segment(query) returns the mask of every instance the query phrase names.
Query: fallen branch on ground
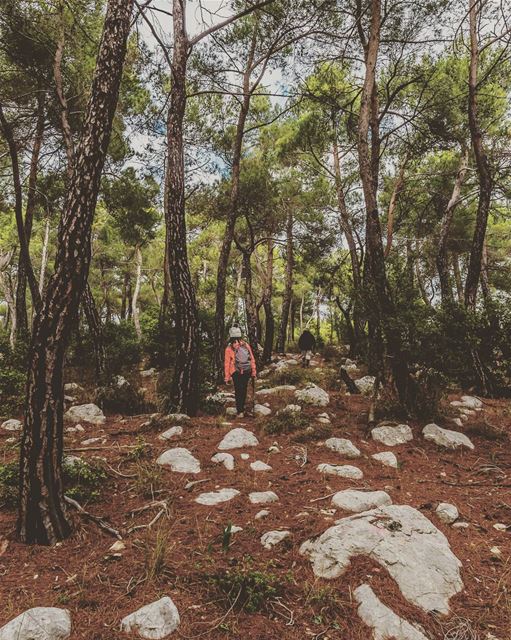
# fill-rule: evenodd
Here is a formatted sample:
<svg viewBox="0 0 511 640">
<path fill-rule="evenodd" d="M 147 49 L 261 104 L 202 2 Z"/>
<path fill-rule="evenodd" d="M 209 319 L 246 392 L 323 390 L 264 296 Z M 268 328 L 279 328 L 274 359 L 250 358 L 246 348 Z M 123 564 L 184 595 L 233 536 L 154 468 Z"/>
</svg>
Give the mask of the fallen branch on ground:
<svg viewBox="0 0 511 640">
<path fill-rule="evenodd" d="M 73 507 L 85 518 L 93 522 L 98 525 L 101 529 L 120 540 L 122 540 L 121 534 L 115 529 L 109 525 L 101 518 L 92 514 L 87 511 L 76 501 L 68 496 L 64 496 L 64 500 Z"/>
</svg>

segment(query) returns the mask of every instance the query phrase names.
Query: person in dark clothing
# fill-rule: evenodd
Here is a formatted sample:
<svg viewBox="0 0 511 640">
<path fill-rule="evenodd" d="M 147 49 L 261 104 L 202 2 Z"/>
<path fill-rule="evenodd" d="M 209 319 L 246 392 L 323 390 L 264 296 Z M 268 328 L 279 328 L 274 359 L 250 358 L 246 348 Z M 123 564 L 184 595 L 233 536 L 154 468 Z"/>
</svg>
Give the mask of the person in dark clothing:
<svg viewBox="0 0 511 640">
<path fill-rule="evenodd" d="M 310 331 L 306 329 L 302 333 L 298 341 L 298 345 L 300 350 L 302 354 L 302 366 L 307 368 L 310 364 L 311 357 L 316 347 L 316 340 L 314 336 Z"/>
</svg>

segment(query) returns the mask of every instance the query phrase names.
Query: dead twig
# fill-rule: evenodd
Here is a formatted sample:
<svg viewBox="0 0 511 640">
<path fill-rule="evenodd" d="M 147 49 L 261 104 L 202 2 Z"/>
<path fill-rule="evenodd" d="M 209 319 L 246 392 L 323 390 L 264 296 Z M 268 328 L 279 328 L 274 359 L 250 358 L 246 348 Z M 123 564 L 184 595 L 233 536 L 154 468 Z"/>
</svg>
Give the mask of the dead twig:
<svg viewBox="0 0 511 640">
<path fill-rule="evenodd" d="M 98 525 L 101 529 L 120 540 L 123 540 L 120 532 L 109 525 L 101 518 L 92 514 L 84 509 L 78 502 L 68 496 L 64 496 L 64 500 L 78 511 L 80 515 Z"/>
</svg>

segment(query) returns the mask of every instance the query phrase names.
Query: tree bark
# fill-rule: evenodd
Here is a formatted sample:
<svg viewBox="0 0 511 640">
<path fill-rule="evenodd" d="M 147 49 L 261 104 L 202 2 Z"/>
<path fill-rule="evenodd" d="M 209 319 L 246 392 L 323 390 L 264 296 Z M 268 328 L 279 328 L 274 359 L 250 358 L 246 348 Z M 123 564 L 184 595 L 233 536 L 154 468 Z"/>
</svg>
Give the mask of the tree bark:
<svg viewBox="0 0 511 640">
<path fill-rule="evenodd" d="M 394 231 L 395 211 L 399 195 L 403 189 L 405 172 L 408 161 L 408 155 L 406 155 L 402 163 L 391 195 L 387 215 L 387 235 L 384 256 L 388 259 L 392 248 Z"/>
<path fill-rule="evenodd" d="M 69 535 L 71 530 L 64 502 L 61 468 L 63 453 L 63 365 L 67 346 L 87 279 L 91 254 L 91 232 L 102 172 L 111 132 L 118 96 L 132 14 L 133 0 L 109 0 L 88 104 L 74 164 L 74 168 L 59 229 L 55 270 L 47 285 L 42 303 L 35 316 L 29 358 L 30 366 L 27 384 L 27 400 L 20 463 L 20 503 L 17 529 L 20 539 L 27 543 L 53 544 Z"/>
<path fill-rule="evenodd" d="M 468 150 L 463 150 L 459 166 L 451 196 L 444 213 L 440 225 L 440 229 L 437 242 L 438 246 L 436 261 L 439 276 L 442 302 L 444 304 L 452 304 L 454 300 L 450 275 L 449 262 L 447 248 L 447 243 L 450 229 L 454 215 L 455 210 L 460 201 L 460 196 L 462 187 L 468 167 L 469 156 L 468 155 Z"/>
<path fill-rule="evenodd" d="M 272 307 L 273 281 L 273 268 L 274 252 L 273 239 L 269 237 L 267 244 L 268 258 L 267 256 L 266 278 L 262 304 L 265 312 L 265 326 L 264 341 L 262 359 L 262 364 L 270 363 L 273 349 L 275 322 Z"/>
<path fill-rule="evenodd" d="M 480 0 L 469 0 L 470 50 L 469 85 L 469 98 L 468 111 L 471 139 L 479 180 L 479 194 L 475 228 L 472 243 L 465 286 L 465 303 L 468 308 L 475 308 L 477 297 L 477 292 L 481 271 L 484 245 L 492 191 L 492 178 L 488 159 L 483 141 L 483 137 L 478 118 L 478 60 L 479 56 L 477 26 L 477 21 L 480 10 Z"/>
<path fill-rule="evenodd" d="M 45 229 L 42 248 L 41 261 L 41 265 L 39 277 L 39 292 L 41 296 L 43 295 L 45 278 L 48 259 L 48 250 L 51 225 L 50 217 L 47 217 L 45 225 Z"/>
<path fill-rule="evenodd" d="M 131 303 L 132 315 L 136 333 L 139 340 L 142 338 L 142 333 L 140 325 L 140 319 L 138 307 L 138 300 L 141 286 L 142 266 L 142 252 L 140 247 L 138 244 L 135 248 L 136 274 L 135 286 Z"/>
<path fill-rule="evenodd" d="M 183 126 L 186 104 L 186 77 L 188 53 L 189 51 L 185 20 L 185 0 L 173 0 L 174 45 L 172 63 L 172 79 L 167 124 L 167 141 L 166 190 L 164 206 L 168 236 L 167 251 L 167 261 L 173 292 L 176 315 L 176 357 L 170 404 L 175 410 L 195 416 L 198 406 L 198 385 L 199 327 L 196 299 L 188 260 L 185 211 L 185 188 Z"/>
<path fill-rule="evenodd" d="M 285 279 L 282 308 L 281 319 L 277 347 L 277 351 L 280 353 L 285 353 L 287 332 L 292 295 L 294 260 L 293 233 L 293 228 L 294 218 L 291 204 L 288 204 L 288 208 L 286 226 L 286 254 Z"/>
<path fill-rule="evenodd" d="M 32 230 L 34 212 L 36 200 L 36 192 L 40 153 L 42 145 L 45 126 L 45 96 L 43 92 L 38 92 L 37 97 L 37 121 L 31 157 L 28 184 L 25 212 L 24 229 L 24 233 L 28 250 L 30 245 Z M 17 325 L 16 338 L 28 337 L 29 333 L 26 296 L 27 276 L 26 263 L 20 251 L 18 266 L 18 274 L 16 294 L 16 305 Z"/>
<path fill-rule="evenodd" d="M 226 225 L 218 262 L 217 274 L 215 315 L 214 352 L 214 365 L 216 372 L 217 382 L 221 383 L 224 377 L 223 364 L 224 341 L 225 335 L 225 307 L 227 272 L 238 212 L 237 210 L 239 195 L 242 150 L 246 119 L 249 113 L 251 96 L 250 81 L 257 39 L 257 31 L 254 29 L 251 45 L 243 78 L 243 97 L 238 117 L 232 153 L 231 186 L 228 211 Z"/>
<path fill-rule="evenodd" d="M 244 289 L 244 298 L 247 328 L 247 335 L 249 343 L 252 348 L 257 364 L 259 360 L 259 347 L 258 349 L 259 337 L 257 331 L 257 316 L 256 305 L 253 293 L 252 279 L 251 258 L 252 250 L 242 250 L 243 275 L 245 284 Z"/>
<path fill-rule="evenodd" d="M 98 382 L 103 382 L 106 370 L 106 354 L 100 315 L 99 315 L 89 283 L 87 282 L 82 298 L 82 307 L 85 315 L 92 339 L 95 359 L 95 371 Z"/>
<path fill-rule="evenodd" d="M 459 304 L 463 304 L 463 286 L 460 267 L 459 260 L 459 253 L 453 253 L 452 258 L 453 270 L 456 288 L 457 296 L 457 301 Z"/>
</svg>

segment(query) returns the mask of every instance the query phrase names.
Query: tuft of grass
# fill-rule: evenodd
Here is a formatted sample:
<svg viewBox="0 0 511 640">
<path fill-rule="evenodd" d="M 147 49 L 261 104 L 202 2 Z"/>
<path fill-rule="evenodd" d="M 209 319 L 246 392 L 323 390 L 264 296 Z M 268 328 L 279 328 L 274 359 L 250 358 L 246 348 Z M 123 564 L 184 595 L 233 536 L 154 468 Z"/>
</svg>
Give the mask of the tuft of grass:
<svg viewBox="0 0 511 640">
<path fill-rule="evenodd" d="M 303 589 L 305 594 L 305 604 L 309 605 L 313 612 L 313 620 L 318 624 L 331 624 L 342 615 L 345 607 L 343 602 L 339 596 L 339 592 L 337 588 L 322 584 L 305 582 Z"/>
<path fill-rule="evenodd" d="M 286 412 L 272 416 L 265 424 L 263 428 L 266 434 L 271 435 L 289 434 L 305 430 L 310 426 L 311 421 L 309 417 L 301 412 L 297 413 L 290 413 Z"/>
<path fill-rule="evenodd" d="M 154 539 L 150 541 L 146 540 L 144 549 L 145 555 L 145 566 L 146 578 L 149 583 L 164 578 L 168 571 L 169 536 L 169 532 L 164 530 L 163 527 L 159 527 L 155 533 Z"/>
<path fill-rule="evenodd" d="M 19 488 L 18 489 L 19 477 L 19 469 L 17 463 L 7 463 L 5 464 L 0 464 L 0 507 L 4 506 L 10 509 L 16 508 L 18 502 Z"/>
<path fill-rule="evenodd" d="M 238 612 L 243 611 L 250 613 L 266 610 L 270 601 L 282 594 L 284 585 L 275 574 L 250 568 L 245 562 L 244 564 L 231 570 L 226 570 L 208 577 L 208 583 L 211 590 L 222 598 L 226 609 L 232 609 Z"/>
<path fill-rule="evenodd" d="M 136 439 L 136 443 L 134 447 L 127 456 L 128 460 L 134 461 L 138 461 L 144 458 L 148 457 L 151 452 L 151 447 L 146 441 L 144 437 L 139 434 Z"/>
<path fill-rule="evenodd" d="M 134 489 L 137 494 L 148 498 L 153 496 L 162 489 L 163 483 L 162 470 L 159 466 L 149 462 L 138 462 L 136 468 L 136 477 L 134 481 Z"/>
</svg>

